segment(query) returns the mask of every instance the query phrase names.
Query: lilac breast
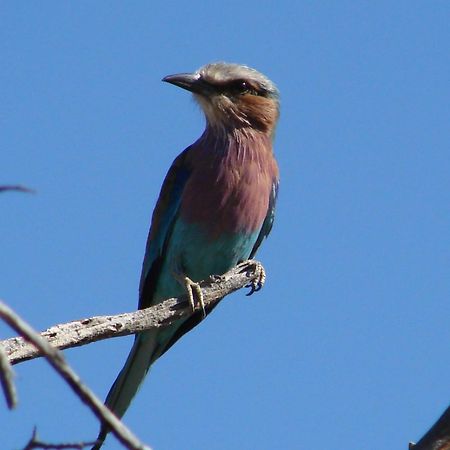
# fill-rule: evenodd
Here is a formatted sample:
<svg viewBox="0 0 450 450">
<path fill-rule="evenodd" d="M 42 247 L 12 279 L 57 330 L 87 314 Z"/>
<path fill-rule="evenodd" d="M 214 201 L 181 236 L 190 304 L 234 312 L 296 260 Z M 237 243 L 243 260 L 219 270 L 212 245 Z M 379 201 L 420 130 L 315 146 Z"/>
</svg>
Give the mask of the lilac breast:
<svg viewBox="0 0 450 450">
<path fill-rule="evenodd" d="M 192 171 L 190 178 L 185 187 L 181 204 L 181 218 L 188 223 L 195 223 L 201 226 L 212 239 L 228 233 L 254 233 L 260 229 L 268 211 L 269 198 L 272 187 L 278 176 L 278 169 L 272 151 L 270 138 L 262 137 L 237 141 L 233 139 L 223 144 L 222 149 L 216 142 L 212 143 L 203 137 L 190 149 L 189 161 Z"/>
</svg>

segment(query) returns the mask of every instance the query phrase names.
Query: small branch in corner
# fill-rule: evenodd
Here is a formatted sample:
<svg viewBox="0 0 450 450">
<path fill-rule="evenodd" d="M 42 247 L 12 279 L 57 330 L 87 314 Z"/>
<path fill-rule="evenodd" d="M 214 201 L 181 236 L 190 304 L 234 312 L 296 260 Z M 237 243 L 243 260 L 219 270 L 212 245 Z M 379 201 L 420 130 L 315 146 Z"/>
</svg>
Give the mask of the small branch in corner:
<svg viewBox="0 0 450 450">
<path fill-rule="evenodd" d="M 450 407 L 448 407 L 442 415 L 424 436 L 420 440 L 417 444 L 411 443 L 409 445 L 409 450 L 450 450 Z"/>
<path fill-rule="evenodd" d="M 94 442 L 67 443 L 53 444 L 44 442 L 39 439 L 37 435 L 37 431 L 35 426 L 32 436 L 27 444 L 23 450 L 32 450 L 36 449 L 51 450 L 67 450 L 71 449 L 76 450 L 82 450 L 86 448 L 90 447 L 96 443 Z"/>
</svg>

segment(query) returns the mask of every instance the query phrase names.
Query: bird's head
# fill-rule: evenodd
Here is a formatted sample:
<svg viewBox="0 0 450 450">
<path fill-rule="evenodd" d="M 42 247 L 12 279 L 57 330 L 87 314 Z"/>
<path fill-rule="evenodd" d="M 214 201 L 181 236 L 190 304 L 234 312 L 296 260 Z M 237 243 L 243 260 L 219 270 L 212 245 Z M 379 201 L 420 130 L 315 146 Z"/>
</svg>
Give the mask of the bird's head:
<svg viewBox="0 0 450 450">
<path fill-rule="evenodd" d="M 193 73 L 184 73 L 167 76 L 162 80 L 193 92 L 195 98 L 203 109 L 209 126 L 227 130 L 245 128 L 250 128 L 271 134 L 273 134 L 279 114 L 279 93 L 274 84 L 266 77 L 256 70 L 243 65 L 220 62 L 205 65 Z"/>
</svg>

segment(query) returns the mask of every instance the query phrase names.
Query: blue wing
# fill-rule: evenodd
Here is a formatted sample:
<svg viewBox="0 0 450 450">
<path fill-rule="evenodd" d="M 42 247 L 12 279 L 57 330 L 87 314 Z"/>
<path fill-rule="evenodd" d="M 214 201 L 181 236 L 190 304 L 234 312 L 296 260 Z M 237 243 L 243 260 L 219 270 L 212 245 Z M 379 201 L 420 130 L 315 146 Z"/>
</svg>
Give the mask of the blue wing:
<svg viewBox="0 0 450 450">
<path fill-rule="evenodd" d="M 252 259 L 257 251 L 262 242 L 269 234 L 272 228 L 274 220 L 275 214 L 275 209 L 278 193 L 279 184 L 278 179 L 273 183 L 271 193 L 269 199 L 268 211 L 262 226 L 260 232 L 254 245 L 249 258 Z"/>
<path fill-rule="evenodd" d="M 186 156 L 190 148 L 190 146 L 175 159 L 166 176 L 152 217 L 152 221 L 148 237 L 141 275 L 139 291 L 140 295 L 139 302 L 139 309 L 145 308 L 151 306 L 152 302 L 153 294 L 162 264 L 165 252 L 164 251 L 166 245 L 169 240 L 178 212 L 184 187 L 190 174 L 190 170 L 187 166 L 186 161 Z"/>
</svg>

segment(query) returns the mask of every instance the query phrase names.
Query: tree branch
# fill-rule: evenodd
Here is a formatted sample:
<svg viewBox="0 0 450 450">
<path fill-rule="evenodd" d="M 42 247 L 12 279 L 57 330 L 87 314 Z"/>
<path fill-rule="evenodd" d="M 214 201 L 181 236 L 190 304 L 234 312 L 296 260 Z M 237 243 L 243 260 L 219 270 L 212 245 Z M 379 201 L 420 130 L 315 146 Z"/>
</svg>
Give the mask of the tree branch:
<svg viewBox="0 0 450 450">
<path fill-rule="evenodd" d="M 192 315 L 192 311 L 185 296 L 169 299 L 154 307 L 131 313 L 85 319 L 55 326 L 39 335 L 7 306 L 0 301 L 0 317 L 14 329 L 21 337 L 10 339 L 0 342 L 0 352 L 7 355 L 11 363 L 17 363 L 43 355 L 80 398 L 126 447 L 133 450 L 148 450 L 128 429 L 81 381 L 75 373 L 66 363 L 63 356 L 56 348 L 67 348 L 82 345 L 102 339 L 126 335 L 153 328 L 166 327 L 178 319 Z M 251 293 L 259 289 L 264 280 L 264 272 L 260 263 L 249 260 L 221 276 L 215 276 L 206 281 L 200 283 L 202 290 L 205 309 L 209 311 L 226 295 L 247 285 L 252 286 Z M 36 441 L 34 434 L 30 442 L 31 448 L 68 448 L 54 446 Z M 8 361 L 3 357 L 4 367 L 10 372 Z M 10 380 L 6 385 L 13 385 Z"/>
<path fill-rule="evenodd" d="M 136 450 L 149 450 L 149 447 L 141 443 L 134 435 L 92 392 L 87 386 L 83 384 L 78 376 L 70 367 L 66 362 L 61 352 L 53 347 L 8 307 L 4 303 L 0 301 L 0 317 L 12 328 L 18 333 L 23 336 L 34 346 L 39 349 L 40 354 L 44 355 L 50 364 L 67 383 L 77 395 L 93 412 L 98 419 L 110 429 L 117 439 L 129 449 Z"/>
<path fill-rule="evenodd" d="M 153 328 L 166 327 L 172 324 L 176 320 L 189 317 L 192 313 L 186 296 L 178 298 L 171 298 L 155 306 L 138 311 L 111 316 L 99 316 L 56 325 L 41 333 L 42 337 L 46 339 L 54 348 L 63 349 L 74 347 L 109 338 L 128 335 Z M 206 310 L 210 310 L 215 305 L 225 296 L 245 286 L 259 281 L 260 274 L 259 269 L 262 265 L 254 260 L 240 265 L 221 276 L 216 276 L 200 283 L 203 293 Z M 0 346 L 8 357 L 11 364 L 15 364 L 42 356 L 41 351 L 21 337 L 15 337 L 0 342 Z"/>
</svg>

